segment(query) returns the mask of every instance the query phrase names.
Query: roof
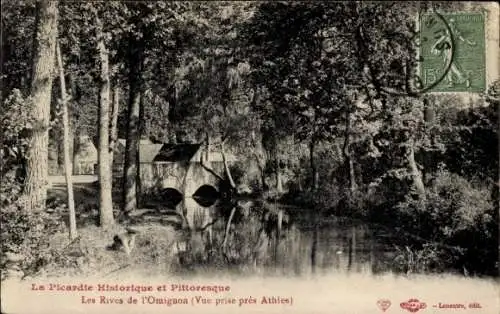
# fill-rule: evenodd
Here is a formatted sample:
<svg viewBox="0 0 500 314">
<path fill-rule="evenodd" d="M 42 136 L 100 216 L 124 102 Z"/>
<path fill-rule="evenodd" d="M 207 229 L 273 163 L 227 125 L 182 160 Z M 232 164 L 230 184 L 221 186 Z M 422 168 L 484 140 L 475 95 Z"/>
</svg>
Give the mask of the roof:
<svg viewBox="0 0 500 314">
<path fill-rule="evenodd" d="M 139 147 L 140 150 L 139 155 L 140 163 L 164 162 L 181 162 L 198 161 L 204 152 L 202 149 L 202 144 L 189 144 L 185 143 L 181 144 L 154 144 L 148 140 L 141 140 Z M 212 162 L 221 162 L 223 161 L 221 152 L 216 150 L 210 152 L 208 161 Z M 230 152 L 226 151 L 225 156 L 227 161 L 231 162 L 236 160 L 234 155 Z M 124 153 L 126 141 L 122 139 L 117 140 L 121 145 L 121 149 L 119 155 Z M 119 156 L 116 160 L 120 160 Z"/>
<path fill-rule="evenodd" d="M 144 145 L 155 144 L 149 139 L 141 139 L 139 142 L 140 145 Z M 126 145 L 126 139 L 120 138 L 121 139 L 117 139 L 117 143 L 123 146 L 124 148 Z"/>
<path fill-rule="evenodd" d="M 220 151 L 216 151 L 214 152 L 210 152 L 209 155 L 209 161 L 214 162 L 223 162 L 222 154 Z M 231 153 L 226 151 L 224 155 L 225 158 L 227 162 L 233 162 L 236 160 L 235 156 Z"/>
<path fill-rule="evenodd" d="M 163 144 L 140 144 L 139 147 L 139 159 L 140 163 L 151 163 L 154 161 L 156 161 L 155 158 L 158 154 L 162 148 Z"/>
<path fill-rule="evenodd" d="M 153 161 L 158 162 L 173 162 L 186 161 L 190 161 L 196 153 L 200 148 L 201 144 L 156 144 L 162 146 L 156 157 L 155 157 Z"/>
</svg>

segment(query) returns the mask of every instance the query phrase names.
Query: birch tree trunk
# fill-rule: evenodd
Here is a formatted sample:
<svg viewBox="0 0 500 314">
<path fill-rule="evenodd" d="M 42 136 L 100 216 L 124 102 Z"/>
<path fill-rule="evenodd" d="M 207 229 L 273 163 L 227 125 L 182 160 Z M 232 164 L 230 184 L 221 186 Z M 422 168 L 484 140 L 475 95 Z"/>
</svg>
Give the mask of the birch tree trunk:
<svg viewBox="0 0 500 314">
<path fill-rule="evenodd" d="M 102 32 L 102 24 L 98 19 L 98 42 L 97 47 L 99 55 L 100 65 L 100 80 L 99 103 L 99 148 L 98 152 L 99 166 L 99 210 L 100 226 L 106 228 L 114 224 L 112 200 L 112 183 L 109 141 L 109 120 L 110 106 L 109 102 L 110 94 L 109 63 L 109 54 L 104 42 L 104 35 Z"/>
<path fill-rule="evenodd" d="M 77 236 L 76 219 L 74 196 L 72 177 L 72 164 L 70 154 L 70 144 L 71 140 L 70 134 L 69 119 L 68 106 L 67 102 L 68 98 L 66 88 L 63 63 L 59 42 L 56 45 L 57 67 L 58 65 L 60 83 L 61 93 L 62 118 L 63 126 L 63 140 L 64 170 L 67 192 L 67 201 L 69 216 L 69 236 L 70 240 L 74 240 Z"/>
<path fill-rule="evenodd" d="M 26 200 L 25 209 L 28 211 L 40 210 L 45 204 L 47 197 L 48 159 L 48 144 L 49 132 L 50 110 L 52 83 L 52 70 L 54 67 L 57 30 L 57 20 L 58 10 L 56 1 L 52 1 L 44 0 L 37 3 L 37 19 L 32 81 L 31 86 L 31 94 L 33 103 L 32 110 L 32 114 L 34 121 L 34 128 L 31 135 L 27 152 L 27 169 L 26 182 L 24 194 Z"/>
</svg>

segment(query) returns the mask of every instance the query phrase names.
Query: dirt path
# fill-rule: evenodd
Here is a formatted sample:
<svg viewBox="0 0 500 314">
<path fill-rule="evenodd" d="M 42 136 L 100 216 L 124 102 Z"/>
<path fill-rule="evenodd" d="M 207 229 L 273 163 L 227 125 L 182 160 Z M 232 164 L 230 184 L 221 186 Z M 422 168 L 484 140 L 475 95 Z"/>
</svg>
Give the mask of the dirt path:
<svg viewBox="0 0 500 314">
<path fill-rule="evenodd" d="M 92 183 L 97 181 L 98 179 L 97 175 L 73 175 L 72 178 L 74 184 L 82 183 Z M 48 177 L 49 185 L 61 185 L 65 184 L 65 176 L 50 176 Z"/>
</svg>

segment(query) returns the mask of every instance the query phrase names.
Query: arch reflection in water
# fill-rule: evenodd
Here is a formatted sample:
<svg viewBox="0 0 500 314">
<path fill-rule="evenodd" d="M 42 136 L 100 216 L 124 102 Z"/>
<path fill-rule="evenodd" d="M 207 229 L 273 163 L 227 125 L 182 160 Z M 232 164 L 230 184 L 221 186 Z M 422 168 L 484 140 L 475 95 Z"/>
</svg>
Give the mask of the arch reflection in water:
<svg viewBox="0 0 500 314">
<path fill-rule="evenodd" d="M 166 207 L 173 209 L 175 209 L 178 204 L 182 202 L 183 196 L 181 192 L 174 188 L 165 188 L 167 189 L 163 189 L 160 193 L 160 196 L 161 200 Z"/>
<path fill-rule="evenodd" d="M 201 206 L 205 207 L 209 207 L 215 204 L 220 197 L 220 193 L 218 192 L 216 188 L 210 185 L 202 185 L 201 187 L 197 189 L 195 193 L 191 197 Z"/>
</svg>

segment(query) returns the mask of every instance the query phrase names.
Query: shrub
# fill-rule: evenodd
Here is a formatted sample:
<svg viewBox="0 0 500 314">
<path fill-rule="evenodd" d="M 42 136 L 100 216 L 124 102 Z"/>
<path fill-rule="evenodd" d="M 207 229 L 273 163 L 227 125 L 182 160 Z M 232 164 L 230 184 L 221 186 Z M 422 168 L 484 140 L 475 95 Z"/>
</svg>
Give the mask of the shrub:
<svg viewBox="0 0 500 314">
<path fill-rule="evenodd" d="M 401 230 L 400 238 L 406 240 L 410 248 L 406 252 L 412 251 L 414 255 L 428 262 L 420 263 L 419 271 L 454 269 L 465 272 L 482 273 L 494 272 L 497 257 L 498 227 L 498 219 L 489 187 L 475 185 L 458 175 L 444 170 L 439 170 L 430 186 L 426 189 L 426 200 L 424 201 L 408 197 L 396 206 L 397 212 L 395 221 Z M 399 261 L 406 260 L 400 255 Z"/>
<path fill-rule="evenodd" d="M 58 205 L 54 205 L 50 214 L 44 209 L 32 212 L 25 212 L 22 199 L 24 173 L 25 153 L 28 143 L 28 136 L 34 126 L 31 121 L 29 106 L 31 102 L 29 98 L 23 97 L 19 90 L 13 90 L 12 94 L 6 98 L 1 107 L 0 112 L 1 119 L 0 124 L 1 141 L 0 156 L 2 166 L 1 170 L 0 199 L 1 212 L 0 219 L 1 230 L 0 232 L 2 247 L 0 254 L 1 261 L 0 265 L 3 271 L 11 264 L 15 264 L 26 274 L 37 272 L 42 267 L 51 262 L 56 255 L 49 247 L 49 236 L 63 227 L 59 213 L 63 208 Z M 15 263 L 8 258 L 8 254 L 17 255 Z"/>
<path fill-rule="evenodd" d="M 61 218 L 53 213 L 48 213 L 44 211 L 28 212 L 23 209 L 18 201 L 2 208 L 0 219 L 0 223 L 2 227 L 0 232 L 2 241 L 1 262 L 2 269 L 5 269 L 8 261 L 5 254 L 9 253 L 18 255 L 22 257 L 17 266 L 26 274 L 32 274 L 37 272 L 44 266 L 52 262 L 57 255 L 49 246 L 49 238 L 55 233 L 64 229 Z"/>
</svg>

